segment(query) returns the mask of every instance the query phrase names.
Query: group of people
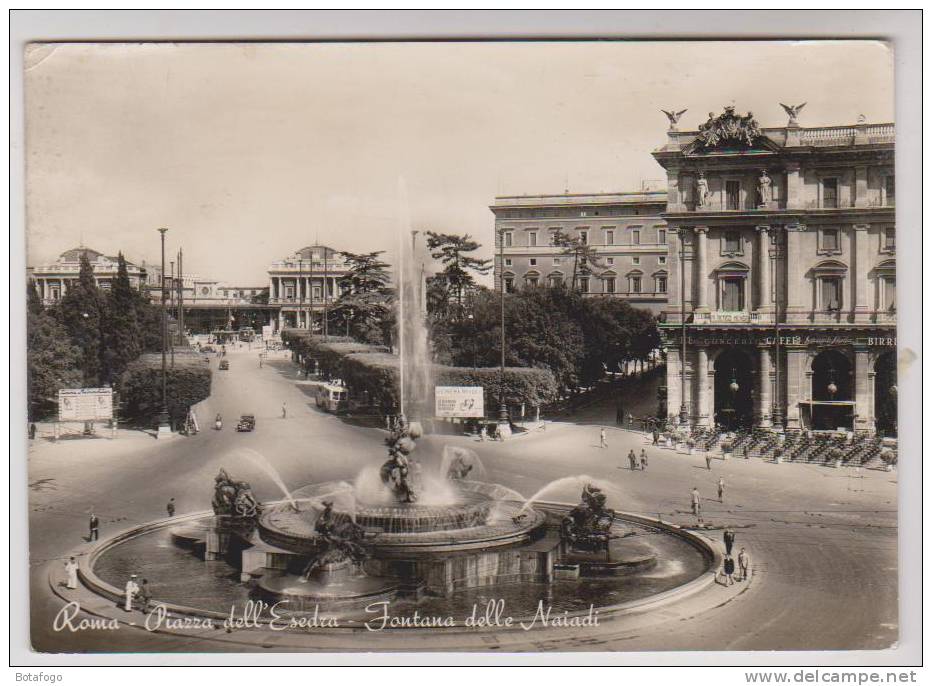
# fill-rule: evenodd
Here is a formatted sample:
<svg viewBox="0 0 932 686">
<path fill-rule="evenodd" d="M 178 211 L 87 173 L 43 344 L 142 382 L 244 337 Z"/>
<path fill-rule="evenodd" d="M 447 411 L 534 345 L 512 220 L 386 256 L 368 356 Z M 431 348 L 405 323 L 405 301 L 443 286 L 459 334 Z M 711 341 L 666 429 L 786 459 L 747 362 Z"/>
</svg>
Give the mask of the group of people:
<svg viewBox="0 0 932 686">
<path fill-rule="evenodd" d="M 739 581 L 745 581 L 749 578 L 750 561 L 750 557 L 745 547 L 741 547 L 739 554 L 737 556 L 737 574 L 739 578 L 735 579 L 736 567 L 736 560 L 732 555 L 736 536 L 734 531 L 729 526 L 724 530 L 723 539 L 726 553 L 724 558 L 722 571 L 723 585 L 732 585 Z"/>
</svg>

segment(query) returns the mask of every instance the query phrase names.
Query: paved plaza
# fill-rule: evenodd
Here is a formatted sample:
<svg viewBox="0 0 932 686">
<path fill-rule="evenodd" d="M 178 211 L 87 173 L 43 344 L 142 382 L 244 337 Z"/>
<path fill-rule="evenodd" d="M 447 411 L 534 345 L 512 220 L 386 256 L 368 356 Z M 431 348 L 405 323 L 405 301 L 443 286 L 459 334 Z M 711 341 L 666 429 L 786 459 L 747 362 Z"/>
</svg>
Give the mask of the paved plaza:
<svg viewBox="0 0 932 686">
<path fill-rule="evenodd" d="M 714 461 L 709 471 L 703 458 L 651 447 L 645 435 L 606 426 L 608 448 L 599 448 L 599 426 L 559 422 L 546 424 L 504 443 L 479 442 L 465 436 L 424 438 L 416 449 L 421 460 L 433 460 L 445 442 L 476 449 L 491 481 L 501 483 L 529 496 L 551 481 L 572 475 L 585 475 L 612 483 L 608 506 L 692 527 L 689 494 L 694 485 L 700 490 L 707 529 L 701 533 L 720 543 L 722 526 L 731 525 L 752 557 L 753 581 L 738 589 L 712 585 L 701 597 L 669 609 L 625 618 L 575 642 L 533 632 L 445 636 L 440 632 L 378 636 L 384 649 L 625 650 L 731 650 L 882 649 L 897 641 L 897 473 L 735 459 Z M 384 430 L 324 413 L 315 408 L 310 384 L 299 379 L 296 367 L 283 355 L 259 367 L 257 351 L 230 351 L 230 371 L 218 371 L 214 358 L 213 394 L 198 411 L 203 430 L 196 436 L 157 441 L 142 432 L 121 430 L 117 438 L 75 439 L 52 442 L 45 431 L 32 443 L 29 458 L 29 513 L 32 638 L 34 649 L 46 651 L 175 651 L 341 649 L 339 638 L 312 634 L 301 644 L 254 642 L 239 636 L 153 634 L 140 630 L 53 634 L 50 623 L 64 602 L 49 588 L 49 573 L 63 564 L 63 555 L 84 545 L 90 510 L 100 516 L 102 537 L 121 529 L 164 517 L 167 499 L 175 498 L 178 516 L 209 509 L 214 477 L 221 467 L 250 482 L 260 500 L 280 500 L 282 493 L 261 463 L 267 459 L 289 488 L 334 479 L 351 479 L 362 466 L 385 460 Z M 630 471 L 626 458 L 627 451 L 644 447 L 650 456 L 647 471 Z M 575 502 L 580 498 L 578 481 L 547 492 L 547 499 Z M 233 431 L 239 414 L 254 413 L 258 426 L 252 434 Z M 223 431 L 206 427 L 218 411 L 226 420 Z M 723 504 L 717 501 L 716 484 L 721 476 L 727 485 Z M 289 412 L 281 419 L 283 401 Z"/>
</svg>

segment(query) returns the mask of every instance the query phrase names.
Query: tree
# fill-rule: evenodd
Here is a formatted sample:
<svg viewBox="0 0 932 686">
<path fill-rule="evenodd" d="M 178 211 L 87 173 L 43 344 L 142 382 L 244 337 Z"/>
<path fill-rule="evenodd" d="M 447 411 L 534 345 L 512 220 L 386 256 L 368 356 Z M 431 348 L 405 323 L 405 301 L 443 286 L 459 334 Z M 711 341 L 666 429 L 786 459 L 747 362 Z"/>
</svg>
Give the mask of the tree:
<svg viewBox="0 0 932 686">
<path fill-rule="evenodd" d="M 39 314 L 43 312 L 44 306 L 38 292 L 35 281 L 32 279 L 27 280 L 27 312 L 31 314 Z"/>
<path fill-rule="evenodd" d="M 578 277 L 590 273 L 592 267 L 602 268 L 604 266 L 599 257 L 595 248 L 578 236 L 572 236 L 562 231 L 555 231 L 552 244 L 562 248 L 561 254 L 572 256 L 573 260 L 573 267 L 571 283 L 571 289 L 575 291 L 577 287 Z"/>
<path fill-rule="evenodd" d="M 339 331 L 341 325 L 346 326 L 350 335 L 364 342 L 390 345 L 390 336 L 386 338 L 386 321 L 393 321 L 394 299 L 390 283 L 389 265 L 381 259 L 382 251 L 358 254 L 341 252 L 341 256 L 348 265 L 347 274 L 339 281 L 343 291 L 340 297 L 329 311 L 330 321 L 335 331 Z"/>
<path fill-rule="evenodd" d="M 102 310 L 104 324 L 102 337 L 101 378 L 104 383 L 109 384 L 119 378 L 128 364 L 141 354 L 140 330 L 136 312 L 137 298 L 129 280 L 127 265 L 124 257 L 121 252 L 118 256 L 118 266 L 117 275 L 111 287 L 110 294 L 103 299 L 105 306 Z"/>
<path fill-rule="evenodd" d="M 85 385 L 94 386 L 100 382 L 101 370 L 101 297 L 94 277 L 93 270 L 86 254 L 81 254 L 79 276 L 62 299 L 57 310 L 59 319 L 71 340 L 81 351 L 81 357 L 79 365 Z"/>
<path fill-rule="evenodd" d="M 64 326 L 49 312 L 34 313 L 30 312 L 27 316 L 27 373 L 29 417 L 31 421 L 39 420 L 53 412 L 57 403 L 58 389 L 80 387 L 84 379 L 80 367 L 82 360 L 82 350 L 72 343 Z"/>
<path fill-rule="evenodd" d="M 448 303 L 450 296 L 455 296 L 457 307 L 461 313 L 465 293 L 477 285 L 471 271 L 484 275 L 491 269 L 491 260 L 478 258 L 469 254 L 479 249 L 481 244 L 472 239 L 469 234 L 461 235 L 436 233 L 428 231 L 427 245 L 432 258 L 440 260 L 444 266 L 437 276 L 442 276 L 447 289 Z"/>
</svg>

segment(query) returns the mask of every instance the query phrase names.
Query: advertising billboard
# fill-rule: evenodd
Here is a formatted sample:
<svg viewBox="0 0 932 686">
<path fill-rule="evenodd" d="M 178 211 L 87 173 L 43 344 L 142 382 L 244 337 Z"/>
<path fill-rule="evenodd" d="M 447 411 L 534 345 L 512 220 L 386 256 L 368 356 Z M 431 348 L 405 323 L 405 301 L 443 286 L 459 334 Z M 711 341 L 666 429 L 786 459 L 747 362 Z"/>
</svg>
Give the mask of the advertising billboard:
<svg viewBox="0 0 932 686">
<path fill-rule="evenodd" d="M 87 421 L 112 419 L 113 415 L 113 397 L 111 388 L 83 388 L 79 389 L 61 389 L 58 394 L 59 410 L 59 421 Z"/>
<path fill-rule="evenodd" d="M 439 418 L 482 418 L 484 414 L 484 396 L 482 387 L 448 386 L 436 386 L 435 391 L 435 416 Z"/>
</svg>

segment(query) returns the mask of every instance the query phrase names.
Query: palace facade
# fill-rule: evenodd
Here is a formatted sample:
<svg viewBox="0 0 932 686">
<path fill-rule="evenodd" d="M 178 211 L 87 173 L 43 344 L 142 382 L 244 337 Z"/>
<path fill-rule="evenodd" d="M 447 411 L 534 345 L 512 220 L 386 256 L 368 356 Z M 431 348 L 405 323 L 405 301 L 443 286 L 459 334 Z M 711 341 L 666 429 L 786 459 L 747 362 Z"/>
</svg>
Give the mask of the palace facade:
<svg viewBox="0 0 932 686">
<path fill-rule="evenodd" d="M 667 173 L 667 205 L 660 218 L 668 225 L 669 295 L 660 318 L 667 359 L 667 415 L 700 426 L 750 426 L 895 432 L 896 415 L 896 236 L 895 226 L 894 125 L 860 122 L 854 125 L 802 128 L 795 119 L 801 107 L 785 108 L 791 119 L 785 127 L 761 129 L 750 113 L 741 116 L 730 106 L 692 131 L 678 131 L 673 122 L 665 145 L 652 154 Z"/>
<path fill-rule="evenodd" d="M 321 327 L 326 310 L 339 298 L 342 291 L 339 281 L 348 274 L 348 266 L 337 250 L 324 246 L 315 245 L 302 248 L 286 259 L 272 263 L 268 268 L 269 282 L 269 304 L 278 310 L 278 328 L 302 328 L 316 330 Z"/>
<path fill-rule="evenodd" d="M 661 215 L 666 207 L 667 195 L 647 181 L 640 192 L 519 196 L 499 196 L 490 208 L 495 217 L 496 252 L 494 258 L 495 289 L 499 289 L 501 283 L 509 291 L 522 287 L 570 285 L 575 277 L 575 288 L 587 296 L 625 299 L 633 305 L 659 313 L 666 303 L 668 287 L 667 224 Z M 553 241 L 558 232 L 592 247 L 598 262 L 593 264 L 580 263 Z"/>
<path fill-rule="evenodd" d="M 27 268 L 27 274 L 33 281 L 39 296 L 44 304 L 49 305 L 56 303 L 66 294 L 71 286 L 79 277 L 81 256 L 86 255 L 92 267 L 95 280 L 99 288 L 107 290 L 116 278 L 118 269 L 118 257 L 108 256 L 95 250 L 81 246 L 62 253 L 56 262 Z M 147 283 L 149 276 L 146 268 L 127 261 L 127 271 L 130 283 L 135 288 L 143 288 Z"/>
</svg>

